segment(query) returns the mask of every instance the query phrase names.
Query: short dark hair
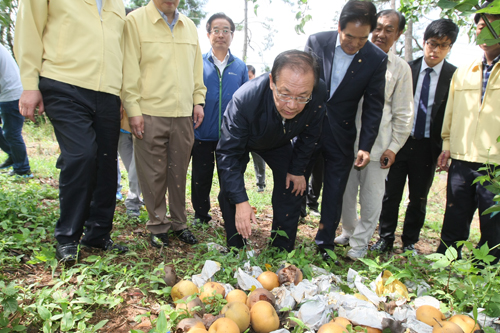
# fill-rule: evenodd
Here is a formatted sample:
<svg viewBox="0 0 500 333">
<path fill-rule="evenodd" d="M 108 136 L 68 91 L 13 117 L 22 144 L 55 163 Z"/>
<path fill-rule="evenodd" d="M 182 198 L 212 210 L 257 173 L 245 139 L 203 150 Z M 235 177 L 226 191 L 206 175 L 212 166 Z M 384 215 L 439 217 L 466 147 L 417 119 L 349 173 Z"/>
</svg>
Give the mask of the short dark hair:
<svg viewBox="0 0 500 333">
<path fill-rule="evenodd" d="M 319 65 L 317 61 L 313 55 L 307 52 L 298 50 L 288 50 L 290 51 L 285 51 L 279 54 L 274 61 L 271 73 L 274 83 L 276 83 L 279 77 L 281 70 L 286 67 L 289 67 L 295 70 L 301 71 L 302 73 L 306 73 L 309 71 L 313 71 L 314 77 L 314 86 L 316 86 L 319 80 Z"/>
<path fill-rule="evenodd" d="M 235 30 L 235 25 L 232 19 L 222 12 L 218 12 L 220 13 L 213 14 L 209 19 L 207 22 L 206 27 L 207 32 L 210 33 L 211 29 L 211 25 L 214 20 L 219 19 L 224 19 L 228 21 L 230 25 L 231 32 L 234 32 Z"/>
<path fill-rule="evenodd" d="M 250 72 L 254 74 L 255 76 L 256 71 L 254 66 L 250 65 L 247 65 L 248 72 Z"/>
<path fill-rule="evenodd" d="M 452 44 L 454 44 L 458 36 L 459 28 L 452 20 L 448 19 L 437 19 L 439 20 L 432 21 L 427 27 L 424 33 L 424 41 L 429 40 L 427 39 L 434 38 L 441 39 L 447 37 L 450 39 Z"/>
<path fill-rule="evenodd" d="M 356 22 L 362 25 L 370 25 L 370 33 L 376 28 L 377 20 L 376 15 L 377 11 L 375 5 L 369 1 L 351 0 L 344 6 L 341 12 L 339 20 L 340 30 L 343 31 L 349 22 Z"/>
<path fill-rule="evenodd" d="M 396 15 L 397 16 L 399 21 L 398 26 L 398 31 L 400 32 L 404 31 L 406 24 L 406 20 L 403 14 L 400 12 L 393 9 L 385 9 L 387 10 L 383 10 L 377 13 L 376 16 L 377 22 L 378 20 L 378 18 L 392 15 Z"/>
<path fill-rule="evenodd" d="M 481 9 L 485 8 L 493 4 L 492 3 L 491 1 L 486 1 L 481 5 Z M 475 14 L 474 19 L 475 24 L 478 24 L 481 17 L 481 15 L 479 14 Z M 494 14 L 482 13 L 484 14 L 488 17 L 489 16 L 497 18 L 500 18 L 500 14 Z"/>
</svg>

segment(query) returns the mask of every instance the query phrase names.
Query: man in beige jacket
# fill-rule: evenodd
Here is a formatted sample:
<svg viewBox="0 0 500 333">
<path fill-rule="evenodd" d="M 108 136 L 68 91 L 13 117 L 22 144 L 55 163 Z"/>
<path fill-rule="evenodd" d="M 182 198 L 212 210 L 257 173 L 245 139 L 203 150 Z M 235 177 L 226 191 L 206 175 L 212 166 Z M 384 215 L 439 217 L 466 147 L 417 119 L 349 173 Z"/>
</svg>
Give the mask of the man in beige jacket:
<svg viewBox="0 0 500 333">
<path fill-rule="evenodd" d="M 57 0 L 48 0 L 20 0 L 16 23 L 14 51 L 19 64 L 24 91 L 20 97 L 19 108 L 22 115 L 34 121 L 34 111 L 38 107 L 38 114 L 46 112 L 53 126 L 61 151 L 57 164 L 61 170 L 59 182 L 60 216 L 55 228 L 55 237 L 57 241 L 56 258 L 62 261 L 76 261 L 78 254 L 78 245 L 108 250 L 127 251 L 126 247 L 114 244 L 110 237 L 115 206 L 115 196 L 117 188 L 117 148 L 120 126 L 120 92 L 122 79 L 123 29 L 125 21 L 125 10 L 122 0 L 88 0 L 72 2 Z"/>
<path fill-rule="evenodd" d="M 149 4 L 130 13 L 127 17 L 125 31 L 125 58 L 124 62 L 123 99 L 125 109 L 129 117 L 132 133 L 138 139 L 134 141 L 134 149 L 139 180 L 149 218 L 147 227 L 151 234 L 151 245 L 155 247 L 168 246 L 168 232 L 172 231 L 182 241 L 189 244 L 196 244 L 197 240 L 187 227 L 187 221 L 185 192 L 187 171 L 194 139 L 194 129 L 201 125 L 204 116 L 203 109 L 206 91 L 203 81 L 203 62 L 196 27 L 192 21 L 176 10 L 180 0 L 152 0 Z M 170 216 L 167 216 L 167 208 L 165 198 L 167 190 Z"/>
</svg>

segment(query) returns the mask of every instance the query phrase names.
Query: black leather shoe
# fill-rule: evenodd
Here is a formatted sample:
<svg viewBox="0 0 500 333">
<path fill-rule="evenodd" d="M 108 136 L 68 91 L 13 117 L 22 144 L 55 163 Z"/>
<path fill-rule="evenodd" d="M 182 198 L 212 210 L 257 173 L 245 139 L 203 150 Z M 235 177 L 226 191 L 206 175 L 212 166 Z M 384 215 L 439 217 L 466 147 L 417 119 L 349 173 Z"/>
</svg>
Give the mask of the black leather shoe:
<svg viewBox="0 0 500 333">
<path fill-rule="evenodd" d="M 4 162 L 0 164 L 0 169 L 5 169 L 11 167 L 13 165 L 13 161 L 10 156 L 4 161 Z"/>
<path fill-rule="evenodd" d="M 163 246 L 164 247 L 168 247 L 169 244 L 168 235 L 167 233 L 161 233 L 159 234 L 151 234 L 151 244 L 153 247 L 160 248 Z"/>
<path fill-rule="evenodd" d="M 193 245 L 198 243 L 198 241 L 194 235 L 192 234 L 190 230 L 186 228 L 178 231 L 173 231 L 173 232 L 177 237 L 180 240 L 185 243 Z"/>
<path fill-rule="evenodd" d="M 334 260 L 328 253 L 324 248 L 318 247 L 318 251 L 321 255 L 321 256 L 324 261 L 333 261 L 333 262 L 336 266 L 340 266 L 340 262 L 338 260 Z"/>
<path fill-rule="evenodd" d="M 57 259 L 61 262 L 69 263 L 71 262 L 75 262 L 78 258 L 78 244 L 76 243 L 68 243 L 64 244 L 57 244 L 56 249 L 56 259 Z"/>
<path fill-rule="evenodd" d="M 415 244 L 409 244 L 411 245 L 403 246 L 403 254 L 407 252 L 407 251 L 411 251 L 411 252 L 413 256 L 417 256 L 418 254 L 418 253 L 414 245 Z"/>
<path fill-rule="evenodd" d="M 108 238 L 104 243 L 100 244 L 88 244 L 82 241 L 80 243 L 82 246 L 90 248 L 99 249 L 106 251 L 113 251 L 119 254 L 125 253 L 129 251 L 128 247 L 119 244 L 115 244 L 112 239 Z"/>
<path fill-rule="evenodd" d="M 390 242 L 383 238 L 380 238 L 375 244 L 370 247 L 371 252 L 372 251 L 385 252 L 392 251 L 393 247 L 393 242 Z"/>
</svg>

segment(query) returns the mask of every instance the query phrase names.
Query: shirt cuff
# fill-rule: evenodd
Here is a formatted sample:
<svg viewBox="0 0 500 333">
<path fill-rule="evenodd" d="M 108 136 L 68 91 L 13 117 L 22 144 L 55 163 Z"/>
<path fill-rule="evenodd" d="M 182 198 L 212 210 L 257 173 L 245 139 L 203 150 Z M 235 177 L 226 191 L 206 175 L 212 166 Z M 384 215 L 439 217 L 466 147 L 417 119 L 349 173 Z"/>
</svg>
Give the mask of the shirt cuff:
<svg viewBox="0 0 500 333">
<path fill-rule="evenodd" d="M 31 78 L 27 79 L 22 79 L 22 82 L 23 90 L 39 90 L 39 78 Z"/>
<path fill-rule="evenodd" d="M 450 148 L 450 143 L 449 139 L 447 140 L 443 140 L 442 146 L 442 150 L 444 151 L 448 150 L 449 152 Z"/>
</svg>

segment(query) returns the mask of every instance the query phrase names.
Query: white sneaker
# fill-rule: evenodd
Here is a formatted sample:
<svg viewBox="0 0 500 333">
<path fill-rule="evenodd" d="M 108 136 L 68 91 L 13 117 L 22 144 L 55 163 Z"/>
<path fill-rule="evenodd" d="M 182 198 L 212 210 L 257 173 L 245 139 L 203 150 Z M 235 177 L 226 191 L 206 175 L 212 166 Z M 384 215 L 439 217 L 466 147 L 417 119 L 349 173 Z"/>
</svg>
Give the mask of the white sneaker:
<svg viewBox="0 0 500 333">
<path fill-rule="evenodd" d="M 352 248 L 347 252 L 346 256 L 350 259 L 354 261 L 355 261 L 366 256 L 368 248 L 366 245 L 365 247 L 359 248 Z"/>
<path fill-rule="evenodd" d="M 349 244 L 349 237 L 346 236 L 342 234 L 334 239 L 334 242 L 335 244 L 345 246 Z"/>
</svg>

